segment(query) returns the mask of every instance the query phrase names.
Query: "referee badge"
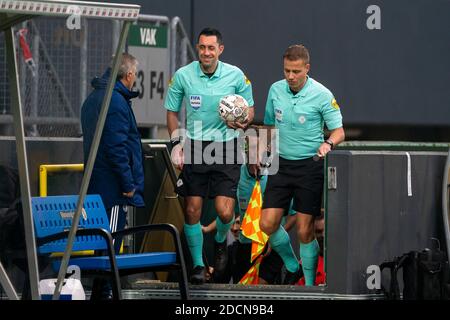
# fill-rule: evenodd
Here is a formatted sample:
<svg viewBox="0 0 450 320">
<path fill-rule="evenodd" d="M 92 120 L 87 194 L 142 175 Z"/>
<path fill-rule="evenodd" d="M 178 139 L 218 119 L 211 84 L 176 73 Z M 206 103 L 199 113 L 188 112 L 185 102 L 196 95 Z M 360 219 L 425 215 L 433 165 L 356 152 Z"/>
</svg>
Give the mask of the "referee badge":
<svg viewBox="0 0 450 320">
<path fill-rule="evenodd" d="M 202 97 L 199 95 L 190 95 L 190 103 L 191 107 L 195 110 L 197 110 L 201 107 L 202 103 Z"/>
<path fill-rule="evenodd" d="M 303 115 L 301 115 L 298 119 L 298 120 L 300 124 L 304 124 L 306 120 L 305 116 Z"/>
<path fill-rule="evenodd" d="M 251 82 L 244 74 L 245 83 L 246 85 L 250 85 L 251 83 Z"/>
<path fill-rule="evenodd" d="M 280 109 L 275 109 L 275 117 L 278 122 L 283 122 L 283 111 Z"/>
<path fill-rule="evenodd" d="M 333 98 L 331 102 L 331 105 L 334 109 L 339 110 L 340 108 L 335 98 Z"/>
</svg>

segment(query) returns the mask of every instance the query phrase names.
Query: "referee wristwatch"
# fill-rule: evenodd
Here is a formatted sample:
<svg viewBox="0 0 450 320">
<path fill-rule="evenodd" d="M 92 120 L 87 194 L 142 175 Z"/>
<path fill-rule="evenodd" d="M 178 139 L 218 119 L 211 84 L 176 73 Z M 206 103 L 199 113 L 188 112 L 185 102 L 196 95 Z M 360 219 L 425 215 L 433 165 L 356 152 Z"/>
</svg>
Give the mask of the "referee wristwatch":
<svg viewBox="0 0 450 320">
<path fill-rule="evenodd" d="M 331 149 L 334 149 L 334 142 L 330 139 L 328 139 L 324 141 L 326 143 L 330 145 Z"/>
<path fill-rule="evenodd" d="M 172 148 L 176 146 L 177 144 L 181 143 L 181 137 L 177 136 L 179 137 L 172 138 L 170 141 L 170 142 L 172 146 Z"/>
</svg>

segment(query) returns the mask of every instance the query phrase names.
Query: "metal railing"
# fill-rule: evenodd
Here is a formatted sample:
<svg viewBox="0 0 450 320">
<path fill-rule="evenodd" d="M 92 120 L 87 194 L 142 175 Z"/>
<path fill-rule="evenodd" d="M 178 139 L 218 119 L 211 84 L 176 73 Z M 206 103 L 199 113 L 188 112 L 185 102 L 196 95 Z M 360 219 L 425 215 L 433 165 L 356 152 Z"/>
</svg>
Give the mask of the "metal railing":
<svg viewBox="0 0 450 320">
<path fill-rule="evenodd" d="M 72 172 L 74 171 L 79 172 L 83 172 L 84 168 L 84 164 L 44 164 L 39 166 L 39 191 L 40 197 L 46 197 L 48 194 L 48 183 L 47 176 L 48 172 Z"/>
<path fill-rule="evenodd" d="M 131 23 L 136 20 L 141 6 L 117 4 L 81 2 L 72 1 L 68 2 L 62 1 L 55 2 L 46 0 L 30 2 L 9 0 L 10 5 L 0 8 L 0 14 L 3 21 L 7 13 L 14 13 L 2 26 L 5 36 L 5 48 L 10 98 L 10 102 L 16 139 L 17 158 L 19 173 L 27 253 L 31 295 L 34 300 L 40 300 L 39 288 L 39 271 L 37 261 L 36 243 L 31 204 L 31 198 L 25 138 L 21 92 L 23 91 L 19 83 L 19 72 L 17 58 L 16 33 L 13 25 L 25 18 L 30 14 L 51 16 L 56 14 L 69 18 L 72 13 L 66 10 L 68 6 L 78 4 L 84 8 L 80 16 L 88 16 L 97 15 L 104 18 L 119 19 L 124 21 L 112 65 L 111 77 L 108 82 L 91 148 L 84 173 L 76 209 L 67 241 L 67 246 L 62 259 L 54 294 L 53 299 L 59 299 L 64 277 L 67 271 L 68 262 L 82 209 L 82 205 L 86 194 L 108 110 L 113 88 L 119 67 L 119 58 L 124 49 L 127 35 Z M 0 282 L 3 287 L 7 287 L 8 296 L 14 300 L 18 297 L 10 283 L 8 276 L 0 263 Z M 55 6 L 65 8 L 62 13 L 55 10 Z"/>
<path fill-rule="evenodd" d="M 181 20 L 179 17 L 174 17 L 171 21 L 171 38 L 170 55 L 171 59 L 170 68 L 171 77 L 175 73 L 177 69 L 183 66 L 196 59 L 195 51 L 190 42 L 187 33 Z M 179 127 L 185 127 L 186 117 L 185 107 L 181 113 L 180 111 L 179 118 Z"/>
</svg>

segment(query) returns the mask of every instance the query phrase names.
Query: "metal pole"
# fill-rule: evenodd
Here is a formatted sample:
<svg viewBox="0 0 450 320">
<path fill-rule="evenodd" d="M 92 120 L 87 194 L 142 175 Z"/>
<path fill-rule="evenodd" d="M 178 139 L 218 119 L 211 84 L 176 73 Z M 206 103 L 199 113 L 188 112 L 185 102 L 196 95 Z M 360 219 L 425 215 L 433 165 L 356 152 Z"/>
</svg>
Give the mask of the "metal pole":
<svg viewBox="0 0 450 320">
<path fill-rule="evenodd" d="M 180 62 L 182 66 L 187 64 L 188 59 L 188 54 L 192 55 L 192 59 L 195 59 L 195 52 L 190 43 L 185 29 L 182 23 L 180 18 L 176 16 L 172 19 L 170 27 L 170 41 L 171 45 L 170 50 L 170 72 L 172 77 L 177 68 L 176 62 L 177 52 L 177 47 L 178 31 L 181 35 L 180 48 L 181 52 L 180 56 Z M 180 127 L 184 128 L 186 119 L 186 110 L 187 109 L 183 108 L 179 115 L 179 119 Z"/>
<path fill-rule="evenodd" d="M 38 101 L 39 103 L 38 96 L 39 74 L 39 47 L 40 43 L 39 39 L 39 35 L 35 34 L 37 35 L 33 35 L 33 57 L 35 64 L 36 69 L 34 74 L 32 78 L 31 97 L 31 106 L 30 117 L 38 117 Z M 37 124 L 33 124 L 31 131 L 32 136 L 38 136 L 39 134 Z"/>
<path fill-rule="evenodd" d="M 450 149 L 449 149 L 446 161 L 445 169 L 443 178 L 442 199 L 442 203 L 443 217 L 445 236 L 447 253 L 447 257 L 450 257 L 450 214 L 449 210 L 450 200 L 450 192 L 449 194 L 450 188 Z"/>
<path fill-rule="evenodd" d="M 27 75 L 27 68 L 24 57 L 22 51 L 19 46 L 16 47 L 17 51 L 17 59 L 18 66 L 17 64 L 18 71 L 20 88 L 24 89 L 20 92 L 21 96 L 21 101 L 24 101 L 25 108 L 24 113 L 25 116 L 27 116 L 26 107 L 27 106 L 26 95 Z M 25 21 L 20 24 L 20 29 L 27 28 L 27 22 Z M 27 127 L 25 125 L 25 132 L 27 131 Z"/>
<path fill-rule="evenodd" d="M 159 126 L 155 125 L 151 127 L 150 136 L 151 139 L 157 139 L 158 137 L 158 127 Z"/>
<path fill-rule="evenodd" d="M 139 21 L 147 21 L 154 22 L 156 26 L 158 26 L 162 23 L 169 25 L 169 18 L 166 16 L 153 15 L 145 14 L 139 14 L 138 22 Z"/>
<path fill-rule="evenodd" d="M 39 275 L 37 260 L 35 238 L 34 228 L 31 207 L 31 198 L 25 139 L 22 111 L 19 82 L 18 83 L 17 65 L 15 41 L 13 28 L 12 27 L 5 31 L 5 37 L 7 62 L 9 74 L 9 78 L 11 99 L 11 103 L 14 119 L 14 125 L 16 140 L 16 144 L 20 183 L 25 233 L 31 293 L 33 300 L 40 300 L 39 289 L 38 291 Z"/>
<path fill-rule="evenodd" d="M 18 77 L 20 88 L 22 88 L 21 93 L 21 101 L 24 104 L 20 105 L 25 107 L 22 109 L 23 115 L 25 117 L 29 115 L 27 108 L 26 92 L 27 80 L 27 67 L 25 63 L 25 60 L 23 56 L 22 50 L 20 50 L 20 46 L 16 46 L 17 57 L 17 67 L 19 78 Z M 18 27 L 20 29 L 27 28 L 27 21 L 23 21 Z M 29 126 L 24 123 L 24 130 L 26 136 L 29 132 Z M 16 31 L 17 33 L 17 28 Z"/>
<path fill-rule="evenodd" d="M 178 37 L 177 38 L 178 27 L 180 22 L 180 18 L 175 16 L 172 20 L 171 24 L 170 41 L 171 45 L 170 50 L 170 77 L 173 77 L 176 70 L 177 45 L 177 41 Z M 178 121 L 180 126 L 183 128 L 185 127 L 184 122 L 185 119 L 184 114 L 184 109 L 182 109 L 181 112 L 178 117 L 179 117 Z"/>
<path fill-rule="evenodd" d="M 80 51 L 80 93 L 79 91 L 80 96 L 79 105 L 81 105 L 87 96 L 87 57 L 88 35 L 88 19 L 84 18 L 82 22 L 83 27 L 80 31 L 81 42 Z M 78 122 L 78 132 L 80 136 L 82 133 L 81 122 Z M 80 107 L 79 113 L 81 113 L 81 109 Z"/>
<path fill-rule="evenodd" d="M 171 32 L 170 33 L 170 44 L 171 42 L 170 49 L 170 73 L 172 77 L 176 70 L 176 62 L 177 42 L 176 44 L 177 36 L 177 29 L 179 21 L 179 17 L 174 17 L 172 20 L 170 27 Z"/>
<path fill-rule="evenodd" d="M 180 47 L 181 51 L 180 54 L 180 58 L 181 66 L 185 66 L 187 63 L 187 52 L 189 40 L 185 37 L 183 36 L 181 40 Z M 187 118 L 186 111 L 187 113 L 186 108 L 183 108 L 180 113 L 180 118 L 179 120 L 182 128 L 186 128 L 186 116 Z"/>
<path fill-rule="evenodd" d="M 121 29 L 121 25 L 120 21 L 114 20 L 112 22 L 112 35 L 111 33 L 112 39 L 111 37 L 112 43 L 112 47 L 111 45 L 112 50 L 111 54 L 115 54 L 114 53 L 115 48 L 117 48 L 120 34 Z"/>
<path fill-rule="evenodd" d="M 189 40 L 189 38 L 183 24 L 182 23 L 180 18 L 178 17 L 174 17 L 172 20 L 172 27 L 175 31 L 176 34 L 178 31 L 178 29 L 181 34 L 182 38 L 185 38 Z M 187 48 L 188 52 L 194 60 L 195 58 L 196 60 L 196 53 L 190 42 L 188 41 L 189 46 L 188 44 Z M 175 70 L 176 69 L 172 70 L 175 71 Z"/>
<path fill-rule="evenodd" d="M 19 300 L 17 293 L 16 293 L 12 284 L 9 278 L 8 277 L 6 272 L 0 260 L 0 283 L 5 291 L 9 299 L 14 300 Z"/>
<path fill-rule="evenodd" d="M 131 23 L 130 21 L 125 21 L 122 30 L 117 48 L 115 53 L 110 77 L 103 101 L 97 124 L 97 126 L 91 147 L 83 178 L 75 214 L 73 218 L 72 225 L 69 234 L 66 247 L 60 267 L 53 297 L 53 300 L 58 300 L 59 298 L 62 285 L 67 269 L 69 259 L 72 251 L 73 243 L 77 229 L 82 208 L 91 176 L 99 145 L 110 102 L 113 89 L 115 84 L 122 53 L 124 49 L 125 43 Z"/>
</svg>

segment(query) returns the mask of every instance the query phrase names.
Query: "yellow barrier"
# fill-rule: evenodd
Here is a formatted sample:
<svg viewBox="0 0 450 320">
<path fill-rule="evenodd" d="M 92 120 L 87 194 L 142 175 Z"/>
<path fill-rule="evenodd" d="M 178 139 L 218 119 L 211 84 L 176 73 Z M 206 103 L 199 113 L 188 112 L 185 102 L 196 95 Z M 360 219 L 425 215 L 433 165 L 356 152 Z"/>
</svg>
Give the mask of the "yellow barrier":
<svg viewBox="0 0 450 320">
<path fill-rule="evenodd" d="M 40 172 L 39 177 L 40 175 L 39 189 L 40 197 L 46 197 L 47 195 L 47 173 L 50 172 L 57 172 L 74 171 L 81 172 L 85 169 L 83 164 L 43 164 L 45 165 L 40 165 Z"/>
<path fill-rule="evenodd" d="M 65 172 L 70 171 L 81 172 L 85 169 L 83 164 L 44 164 L 39 167 L 40 172 L 39 175 L 39 191 L 40 197 L 45 197 L 48 195 L 47 190 L 47 172 Z M 87 250 L 83 251 L 75 251 L 71 254 L 75 256 L 82 255 L 93 255 L 95 251 L 91 250 Z M 64 253 L 54 253 L 50 256 L 55 257 L 62 257 Z M 120 249 L 120 253 L 123 253 L 123 240 Z"/>
</svg>

